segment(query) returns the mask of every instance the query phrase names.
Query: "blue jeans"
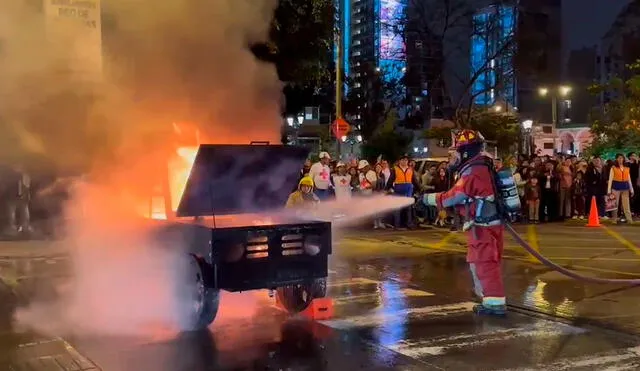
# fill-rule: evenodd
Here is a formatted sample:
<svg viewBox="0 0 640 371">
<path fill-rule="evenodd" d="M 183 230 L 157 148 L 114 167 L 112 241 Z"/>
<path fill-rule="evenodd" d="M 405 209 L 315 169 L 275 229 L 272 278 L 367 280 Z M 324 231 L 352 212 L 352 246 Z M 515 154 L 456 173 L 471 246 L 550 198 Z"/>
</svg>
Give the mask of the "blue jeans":
<svg viewBox="0 0 640 371">
<path fill-rule="evenodd" d="M 315 192 L 316 196 L 321 200 L 326 200 L 330 198 L 331 194 L 331 193 L 329 189 L 316 189 Z"/>
<path fill-rule="evenodd" d="M 394 214 L 394 223 L 396 227 L 400 227 L 402 219 L 402 214 L 405 214 L 406 226 L 409 227 L 413 225 L 413 214 L 412 205 L 407 207 L 399 210 Z M 402 183 L 394 185 L 394 194 L 398 196 L 411 197 L 413 196 L 413 184 L 409 183 Z"/>
</svg>

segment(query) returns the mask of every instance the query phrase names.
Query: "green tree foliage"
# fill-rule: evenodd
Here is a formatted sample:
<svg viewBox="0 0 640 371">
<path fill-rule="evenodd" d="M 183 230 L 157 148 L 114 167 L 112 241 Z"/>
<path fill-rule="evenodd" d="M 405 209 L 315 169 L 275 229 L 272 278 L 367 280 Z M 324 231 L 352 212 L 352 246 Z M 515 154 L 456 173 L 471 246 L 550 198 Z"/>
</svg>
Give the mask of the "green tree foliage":
<svg viewBox="0 0 640 371">
<path fill-rule="evenodd" d="M 275 64 L 280 78 L 285 84 L 285 95 L 287 99 L 287 111 L 297 113 L 303 106 L 312 104 L 322 106 L 332 95 L 330 87 L 332 79 L 332 54 L 335 7 L 332 0 L 280 0 L 276 9 L 271 29 L 269 42 L 252 46 L 252 50 L 258 58 Z"/>
<path fill-rule="evenodd" d="M 344 114 L 349 118 L 351 123 L 359 125 L 361 134 L 366 141 L 373 136 L 382 124 L 389 120 L 397 121 L 396 109 L 405 97 L 401 71 L 381 69 L 369 64 L 362 68 L 361 77 L 348 77 L 346 83 L 349 89 L 343 107 Z"/>
<path fill-rule="evenodd" d="M 407 153 L 410 144 L 413 138 L 412 137 L 401 133 L 395 130 L 395 125 L 391 122 L 394 116 L 397 122 L 397 114 L 393 113 L 396 111 L 391 111 L 389 117 L 381 128 L 372 135 L 369 140 L 364 143 L 362 147 L 362 156 L 366 159 L 373 160 L 382 155 L 384 159 L 394 160 L 398 159 L 402 154 Z"/>
<path fill-rule="evenodd" d="M 474 110 L 463 127 L 479 131 L 484 136 L 486 140 L 497 146 L 499 153 L 504 154 L 513 153 L 517 146 L 522 141 L 520 125 L 517 115 L 499 113 L 483 110 Z M 451 144 L 451 128 L 442 127 L 438 128 L 427 129 L 425 133 L 426 138 L 440 140 L 444 146 Z"/>
<path fill-rule="evenodd" d="M 604 84 L 593 85 L 588 89 L 591 94 L 597 95 L 607 92 L 617 92 L 621 97 L 604 104 L 604 107 L 593 109 L 590 115 L 591 134 L 595 137 L 587 152 L 592 155 L 602 155 L 606 157 L 613 157 L 618 152 L 625 153 L 640 148 L 640 59 L 628 67 L 629 74 L 626 80 L 618 77 L 614 77 Z"/>
</svg>

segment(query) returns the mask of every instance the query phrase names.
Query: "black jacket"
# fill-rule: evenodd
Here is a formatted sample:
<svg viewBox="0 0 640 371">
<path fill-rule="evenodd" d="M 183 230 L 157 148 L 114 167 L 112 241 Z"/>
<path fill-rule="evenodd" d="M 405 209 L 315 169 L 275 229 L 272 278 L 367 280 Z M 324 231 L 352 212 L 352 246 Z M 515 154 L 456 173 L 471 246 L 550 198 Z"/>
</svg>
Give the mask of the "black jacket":
<svg viewBox="0 0 640 371">
<path fill-rule="evenodd" d="M 593 195 L 605 195 L 607 191 L 607 181 L 608 173 L 606 173 L 604 168 L 599 174 L 593 165 L 588 165 L 585 176 L 586 190 L 588 194 Z"/>
</svg>

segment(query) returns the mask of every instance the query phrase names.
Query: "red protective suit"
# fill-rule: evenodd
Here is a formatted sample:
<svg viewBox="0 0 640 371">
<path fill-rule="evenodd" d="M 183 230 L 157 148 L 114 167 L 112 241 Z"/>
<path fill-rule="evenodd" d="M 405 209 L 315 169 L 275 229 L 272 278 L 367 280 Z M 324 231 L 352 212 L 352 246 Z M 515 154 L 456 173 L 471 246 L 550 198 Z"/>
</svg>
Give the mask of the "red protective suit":
<svg viewBox="0 0 640 371">
<path fill-rule="evenodd" d="M 463 217 L 468 243 L 467 261 L 470 265 L 476 294 L 483 299 L 482 307 L 496 308 L 500 311 L 505 311 L 505 296 L 501 268 L 501 264 L 504 245 L 504 228 L 501 221 L 497 216 L 495 205 L 494 177 L 488 167 L 480 164 L 467 167 L 463 166 L 459 178 L 453 187 L 448 191 L 436 194 L 435 198 L 438 208 L 446 208 L 455 207 L 457 212 Z M 482 157 L 480 155 L 469 160 L 468 164 L 476 162 Z M 482 216 L 477 220 L 476 216 Z"/>
</svg>

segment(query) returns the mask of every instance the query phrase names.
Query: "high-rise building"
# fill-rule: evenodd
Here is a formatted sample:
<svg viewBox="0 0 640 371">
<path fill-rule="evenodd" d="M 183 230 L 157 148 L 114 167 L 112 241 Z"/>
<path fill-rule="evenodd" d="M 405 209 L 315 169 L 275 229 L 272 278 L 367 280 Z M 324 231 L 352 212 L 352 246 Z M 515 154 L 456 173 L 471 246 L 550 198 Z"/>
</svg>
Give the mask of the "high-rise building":
<svg viewBox="0 0 640 371">
<path fill-rule="evenodd" d="M 474 29 L 471 40 L 470 58 L 472 81 L 470 94 L 474 104 L 483 106 L 490 105 L 502 101 L 513 107 L 517 107 L 516 83 L 514 67 L 516 20 L 516 4 L 497 4 L 485 8 L 477 12 L 473 17 L 473 25 Z"/>
<path fill-rule="evenodd" d="M 364 94 L 369 89 L 372 82 L 372 74 L 380 74 L 384 81 L 400 80 L 406 70 L 406 49 L 402 29 L 406 8 L 406 0 L 336 0 L 338 28 L 342 39 L 342 55 L 341 66 L 345 74 L 352 83 L 348 87 L 350 94 Z"/>
<path fill-rule="evenodd" d="M 492 2 L 476 11 L 472 21 L 474 28 L 470 42 L 470 54 L 471 98 L 474 104 L 480 106 L 489 106 L 500 104 L 518 111 L 522 116 L 550 123 L 551 117 L 550 103 L 538 96 L 538 89 L 543 86 L 552 87 L 562 85 L 562 41 L 561 0 L 502 0 Z"/>
<path fill-rule="evenodd" d="M 598 82 L 604 84 L 611 78 L 615 76 L 623 78 L 629 78 L 629 71 L 626 66 L 633 63 L 640 58 L 640 3 L 636 1 L 630 3 L 622 9 L 612 24 L 610 28 L 600 41 L 599 48 L 599 54 L 596 59 L 597 78 Z M 599 98 L 599 104 L 603 105 L 611 101 L 620 97 L 623 93 L 622 89 L 614 88 L 603 92 Z"/>
<path fill-rule="evenodd" d="M 421 13 L 430 10 L 425 8 L 411 9 L 417 5 L 419 0 L 414 0 L 409 3 L 408 11 L 415 17 L 409 17 L 406 33 L 407 55 L 407 71 L 404 77 L 409 100 L 410 114 L 417 117 L 415 125 L 422 127 L 432 118 L 447 118 L 451 116 L 451 100 L 446 91 L 444 75 L 444 41 L 442 36 L 433 31 L 428 23 L 431 19 Z"/>
</svg>

